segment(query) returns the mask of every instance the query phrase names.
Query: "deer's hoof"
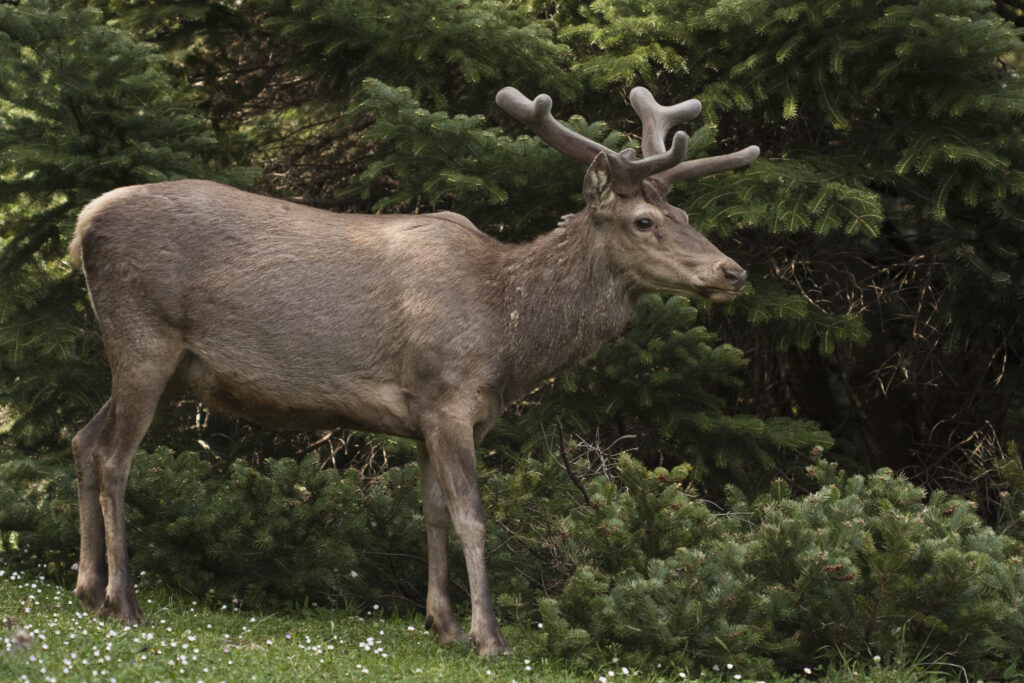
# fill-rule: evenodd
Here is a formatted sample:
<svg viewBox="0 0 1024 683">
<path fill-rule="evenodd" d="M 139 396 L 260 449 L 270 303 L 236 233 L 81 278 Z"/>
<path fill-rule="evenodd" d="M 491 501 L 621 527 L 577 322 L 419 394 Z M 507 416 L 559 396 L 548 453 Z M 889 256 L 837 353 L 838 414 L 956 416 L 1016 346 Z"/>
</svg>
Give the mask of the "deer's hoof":
<svg viewBox="0 0 1024 683">
<path fill-rule="evenodd" d="M 487 657 L 511 654 L 511 649 L 499 631 L 498 633 L 478 638 L 471 633 L 470 640 L 474 645 L 478 655 Z"/>
<path fill-rule="evenodd" d="M 106 618 L 112 618 L 128 626 L 135 626 L 141 624 L 143 620 L 143 615 L 136 596 L 134 594 L 126 598 L 119 599 L 108 596 L 104 603 L 102 608 L 98 611 L 99 616 Z"/>
<path fill-rule="evenodd" d="M 105 585 L 94 585 L 84 584 L 80 582 L 77 586 L 74 593 L 81 605 L 90 611 L 97 612 L 103 608 L 105 601 Z"/>
<path fill-rule="evenodd" d="M 425 625 L 425 630 L 434 630 L 438 643 L 444 645 L 452 643 L 470 644 L 470 638 L 465 632 L 457 621 L 453 617 L 447 619 L 437 618 L 433 615 L 428 614 Z"/>
</svg>

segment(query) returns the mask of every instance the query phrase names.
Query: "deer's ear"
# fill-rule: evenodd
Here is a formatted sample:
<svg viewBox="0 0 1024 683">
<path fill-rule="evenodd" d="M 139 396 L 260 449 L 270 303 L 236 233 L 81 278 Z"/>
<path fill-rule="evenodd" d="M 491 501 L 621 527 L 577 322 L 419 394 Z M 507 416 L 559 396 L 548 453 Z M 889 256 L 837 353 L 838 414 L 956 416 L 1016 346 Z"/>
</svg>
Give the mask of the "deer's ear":
<svg viewBox="0 0 1024 683">
<path fill-rule="evenodd" d="M 612 172 L 607 155 L 601 151 L 589 166 L 584 182 L 583 193 L 586 203 L 591 209 L 601 211 L 607 209 L 614 199 L 615 194 L 612 187 Z"/>
</svg>

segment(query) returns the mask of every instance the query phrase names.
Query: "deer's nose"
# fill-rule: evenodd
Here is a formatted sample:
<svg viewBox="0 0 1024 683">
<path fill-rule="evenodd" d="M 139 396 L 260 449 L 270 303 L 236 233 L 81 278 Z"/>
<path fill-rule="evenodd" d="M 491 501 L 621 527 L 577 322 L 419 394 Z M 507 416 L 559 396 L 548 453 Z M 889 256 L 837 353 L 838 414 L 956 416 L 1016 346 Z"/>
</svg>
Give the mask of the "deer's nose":
<svg viewBox="0 0 1024 683">
<path fill-rule="evenodd" d="M 747 279 L 747 272 L 735 263 L 725 263 L 720 266 L 724 278 L 734 290 L 739 290 L 745 283 Z"/>
</svg>

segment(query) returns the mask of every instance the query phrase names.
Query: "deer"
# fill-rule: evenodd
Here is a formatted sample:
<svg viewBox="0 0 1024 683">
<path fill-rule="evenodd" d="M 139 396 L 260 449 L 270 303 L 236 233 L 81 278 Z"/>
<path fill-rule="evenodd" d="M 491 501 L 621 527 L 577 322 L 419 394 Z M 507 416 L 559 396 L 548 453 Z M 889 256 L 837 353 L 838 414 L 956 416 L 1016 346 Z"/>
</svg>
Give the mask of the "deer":
<svg viewBox="0 0 1024 683">
<path fill-rule="evenodd" d="M 427 542 L 426 626 L 440 643 L 467 642 L 483 657 L 510 652 L 495 615 L 485 564 L 485 518 L 476 469 L 476 449 L 504 409 L 560 370 L 593 354 L 602 344 L 624 333 L 639 295 L 649 292 L 699 296 L 721 303 L 735 299 L 748 273 L 690 225 L 688 214 L 665 199 L 674 183 L 749 165 L 761 153 L 758 147 L 687 161 L 687 134 L 678 130 L 667 147 L 667 134 L 701 113 L 697 99 L 663 107 L 643 86 L 631 90 L 630 101 L 642 124 L 641 159 L 629 148 L 618 153 L 568 128 L 552 116 L 552 98 L 542 93 L 532 100 L 510 86 L 497 93 L 497 105 L 559 152 L 587 166 L 583 187 L 584 207 L 529 243 L 501 243 L 457 213 L 393 214 L 338 213 L 243 191 L 207 180 L 180 180 L 122 187 L 95 198 L 80 213 L 69 248 L 70 262 L 82 272 L 111 372 L 110 398 L 71 440 L 79 503 L 80 549 L 75 595 L 85 608 L 132 626 L 143 620 L 131 575 L 125 525 L 125 494 L 132 459 L 159 408 L 175 391 L 190 390 L 208 408 L 269 428 L 300 430 L 353 428 L 420 440 L 417 458 Z M 468 635 L 458 621 L 449 590 L 448 533 L 452 525 L 463 546 L 472 610 Z"/>
</svg>

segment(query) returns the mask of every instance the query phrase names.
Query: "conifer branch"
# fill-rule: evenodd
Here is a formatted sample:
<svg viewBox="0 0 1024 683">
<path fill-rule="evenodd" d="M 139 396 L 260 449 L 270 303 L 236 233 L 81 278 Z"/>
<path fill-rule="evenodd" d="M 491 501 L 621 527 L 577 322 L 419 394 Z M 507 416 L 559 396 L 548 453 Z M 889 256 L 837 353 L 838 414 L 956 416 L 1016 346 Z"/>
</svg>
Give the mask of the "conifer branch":
<svg viewBox="0 0 1024 683">
<path fill-rule="evenodd" d="M 577 477 L 568 458 L 565 446 L 564 432 L 561 420 L 558 420 L 556 424 L 559 440 L 559 452 L 566 472 L 573 483 L 580 491 L 586 504 L 590 506 L 591 502 L 585 486 Z"/>
</svg>

